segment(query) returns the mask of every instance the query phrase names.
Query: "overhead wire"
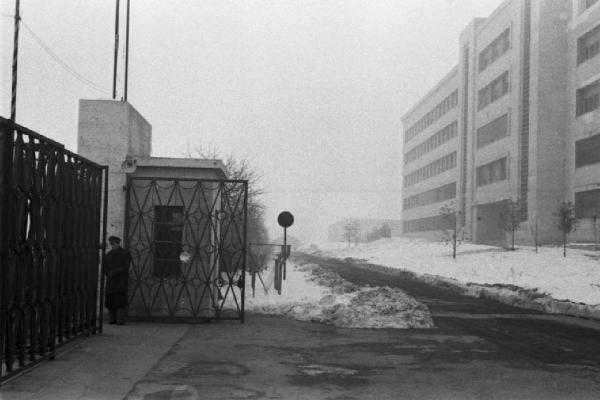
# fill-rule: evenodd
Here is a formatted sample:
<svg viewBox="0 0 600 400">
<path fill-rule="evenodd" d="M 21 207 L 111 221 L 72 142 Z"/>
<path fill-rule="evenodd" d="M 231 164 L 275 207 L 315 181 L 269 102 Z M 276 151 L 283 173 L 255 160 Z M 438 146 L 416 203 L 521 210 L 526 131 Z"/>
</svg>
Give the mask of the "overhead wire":
<svg viewBox="0 0 600 400">
<path fill-rule="evenodd" d="M 67 63 L 60 58 L 49 46 L 45 44 L 37 34 L 21 19 L 21 23 L 24 27 L 38 44 L 44 50 L 64 69 L 71 75 L 76 79 L 85 85 L 95 90 L 108 95 L 112 95 L 109 91 L 104 89 L 99 85 L 84 76 L 78 72 L 72 67 Z"/>
</svg>

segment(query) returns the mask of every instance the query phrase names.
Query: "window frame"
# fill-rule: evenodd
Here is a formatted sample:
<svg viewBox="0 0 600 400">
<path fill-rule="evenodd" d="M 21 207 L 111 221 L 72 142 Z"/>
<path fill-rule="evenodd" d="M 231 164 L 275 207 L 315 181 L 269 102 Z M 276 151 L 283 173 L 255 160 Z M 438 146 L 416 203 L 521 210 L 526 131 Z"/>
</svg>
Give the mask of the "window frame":
<svg viewBox="0 0 600 400">
<path fill-rule="evenodd" d="M 154 211 L 153 226 L 153 261 L 152 276 L 159 279 L 177 278 L 181 276 L 181 262 L 179 258 L 183 245 L 183 233 L 185 224 L 184 207 L 172 205 L 155 205 L 153 211 Z M 174 215 L 177 213 L 181 215 L 178 219 L 174 221 Z M 173 257 L 163 257 L 167 253 L 173 253 Z M 164 215 L 169 216 L 168 220 L 160 218 Z"/>
<path fill-rule="evenodd" d="M 600 107 L 600 79 L 578 89 L 577 88 L 576 95 L 576 118 L 594 111 Z M 588 96 L 589 92 L 592 92 L 591 96 Z"/>
<path fill-rule="evenodd" d="M 577 65 L 584 63 L 594 58 L 600 54 L 600 23 L 582 35 L 577 39 Z"/>
</svg>

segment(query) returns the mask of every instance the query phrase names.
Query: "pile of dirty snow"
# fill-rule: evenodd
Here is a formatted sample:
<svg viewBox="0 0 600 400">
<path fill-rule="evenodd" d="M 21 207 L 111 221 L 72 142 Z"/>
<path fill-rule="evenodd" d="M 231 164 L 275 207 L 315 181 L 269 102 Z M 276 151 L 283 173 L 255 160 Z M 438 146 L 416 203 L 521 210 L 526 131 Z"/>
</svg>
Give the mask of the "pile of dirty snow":
<svg viewBox="0 0 600 400">
<path fill-rule="evenodd" d="M 387 287 L 360 287 L 344 279 L 336 273 L 326 270 L 315 264 L 299 264 L 288 262 L 287 278 L 283 283 L 282 296 L 272 291 L 267 294 L 257 286 L 255 297 L 247 296 L 245 309 L 255 312 L 287 316 L 298 320 L 324 323 L 344 328 L 433 328 L 433 322 L 428 309 L 424 304 L 418 302 L 401 290 Z"/>
</svg>

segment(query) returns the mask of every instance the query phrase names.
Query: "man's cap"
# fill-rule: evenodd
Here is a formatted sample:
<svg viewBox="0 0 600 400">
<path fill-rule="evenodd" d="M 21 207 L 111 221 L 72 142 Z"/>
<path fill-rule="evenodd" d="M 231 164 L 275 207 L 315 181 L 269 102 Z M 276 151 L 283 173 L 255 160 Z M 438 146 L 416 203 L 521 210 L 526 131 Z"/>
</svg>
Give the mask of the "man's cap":
<svg viewBox="0 0 600 400">
<path fill-rule="evenodd" d="M 114 242 L 119 243 L 121 242 L 121 238 L 120 238 L 116 236 L 110 236 L 108 239 L 109 243 Z"/>
</svg>

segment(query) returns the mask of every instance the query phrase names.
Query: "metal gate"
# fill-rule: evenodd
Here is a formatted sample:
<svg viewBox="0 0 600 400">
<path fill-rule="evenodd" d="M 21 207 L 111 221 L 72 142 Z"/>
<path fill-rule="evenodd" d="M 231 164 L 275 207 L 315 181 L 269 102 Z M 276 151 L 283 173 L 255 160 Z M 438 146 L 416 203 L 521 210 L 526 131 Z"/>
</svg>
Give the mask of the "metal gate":
<svg viewBox="0 0 600 400">
<path fill-rule="evenodd" d="M 232 319 L 244 321 L 244 309 L 246 254 L 247 196 L 248 182 L 244 180 L 217 180 L 133 177 L 128 179 L 128 189 L 125 231 L 125 243 L 132 256 L 129 293 L 129 315 L 138 319 L 194 322 L 215 319 Z"/>
<path fill-rule="evenodd" d="M 103 218 L 106 208 L 106 184 L 108 168 L 94 163 L 65 149 L 63 145 L 0 117 L 0 362 L 2 366 L 2 380 L 41 360 L 54 357 L 56 346 L 83 334 L 95 333 L 102 330 L 100 262 L 99 244 L 104 242 Z"/>
</svg>

